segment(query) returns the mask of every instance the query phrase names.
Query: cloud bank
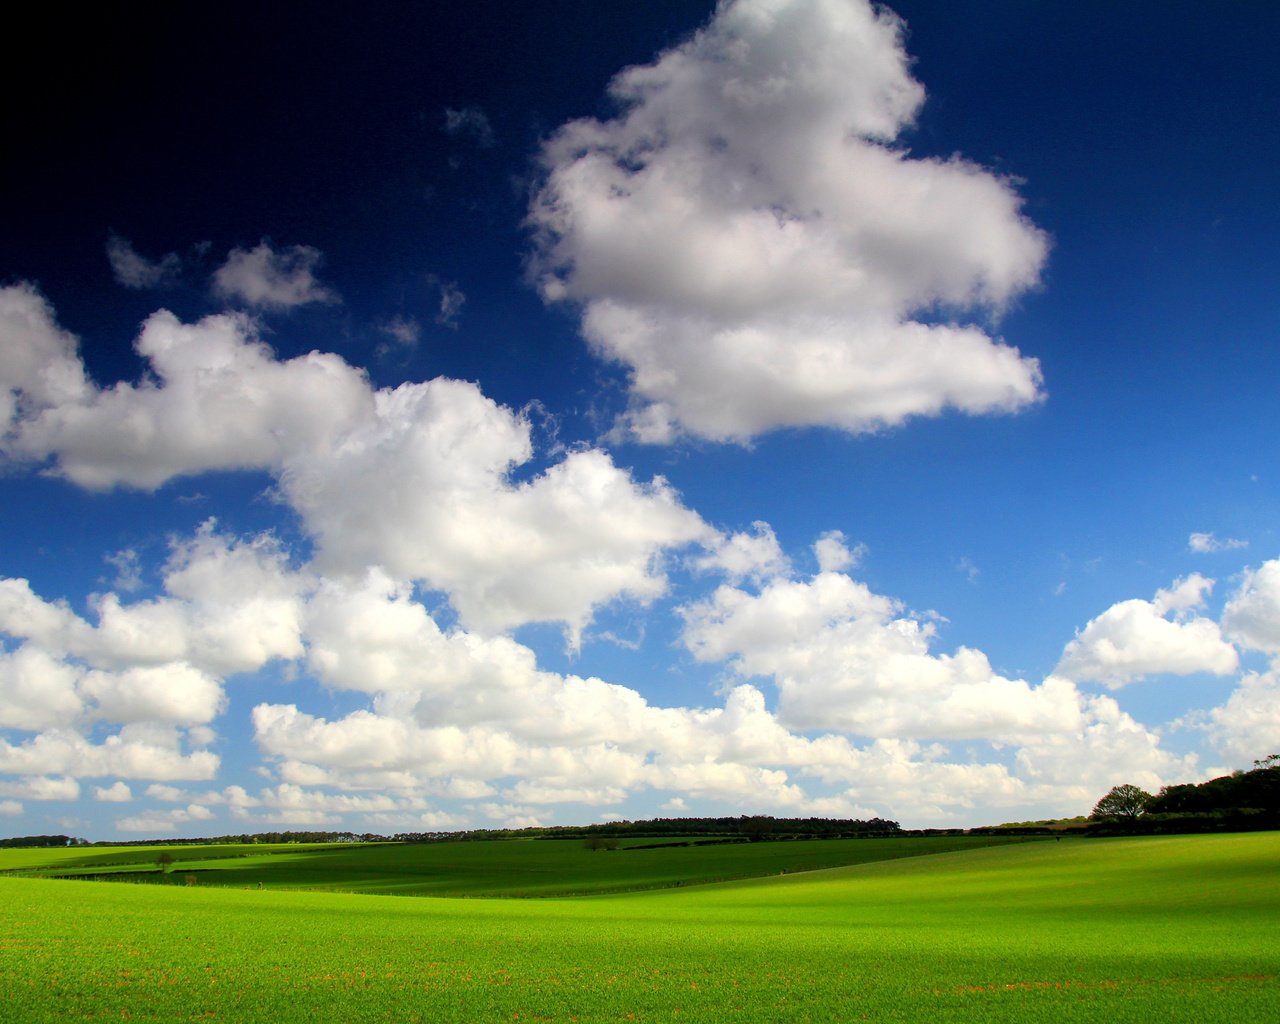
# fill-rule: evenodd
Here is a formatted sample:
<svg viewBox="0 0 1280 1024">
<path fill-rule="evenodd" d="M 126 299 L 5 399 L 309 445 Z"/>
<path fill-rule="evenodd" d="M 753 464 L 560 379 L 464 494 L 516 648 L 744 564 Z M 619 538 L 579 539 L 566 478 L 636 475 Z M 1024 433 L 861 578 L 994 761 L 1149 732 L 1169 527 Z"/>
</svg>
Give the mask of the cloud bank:
<svg viewBox="0 0 1280 1024">
<path fill-rule="evenodd" d="M 11 802 L 74 798 L 87 778 L 100 804 L 130 803 L 120 830 L 171 831 L 228 816 L 244 824 L 364 822 L 414 830 L 483 819 L 511 823 L 545 820 L 562 807 L 612 808 L 636 797 L 791 814 L 894 815 L 937 823 L 955 822 L 968 806 L 1048 812 L 1086 805 L 1120 776 L 1148 787 L 1197 775 L 1195 761 L 1163 749 L 1160 733 L 1089 690 L 1180 674 L 1235 675 L 1243 657 L 1280 654 L 1280 561 L 1247 571 L 1215 621 L 1206 609 L 1215 582 L 1194 572 L 1148 599 L 1122 600 L 1093 619 L 1065 647 L 1055 671 L 1039 681 L 1007 677 L 977 648 L 941 650 L 937 624 L 853 576 L 865 551 L 834 530 L 813 541 L 814 574 L 801 574 L 766 521 L 736 531 L 713 528 L 662 479 L 638 480 L 598 447 L 568 451 L 539 472 L 519 472 L 536 458 L 530 424 L 470 383 L 442 378 L 381 389 L 330 352 L 279 361 L 244 314 L 218 314 L 188 325 L 162 310 L 145 321 L 135 346 L 151 370 L 141 382 L 101 387 L 89 379 L 71 337 L 35 287 L 0 288 L 6 456 L 90 489 L 157 488 L 176 478 L 232 469 L 261 471 L 309 540 L 305 558 L 271 535 L 228 536 L 212 520 L 171 541 L 158 592 L 148 595 L 135 551 L 119 589 L 85 596 L 82 611 L 37 593 L 25 579 L 0 578 L 0 771 L 13 778 L 0 793 Z M 623 600 L 639 607 L 672 597 L 687 658 L 721 673 L 718 699 L 661 706 L 627 683 L 548 670 L 513 631 L 533 623 L 559 623 L 573 651 L 598 610 Z M 213 783 L 222 771 L 218 732 L 239 681 L 268 671 L 306 680 L 356 700 L 357 709 L 339 714 L 307 707 L 307 693 L 258 701 L 248 717 L 271 785 L 255 796 L 235 787 L 192 789 L 169 801 L 173 782 Z M 1275 669 L 1245 672 L 1225 702 L 1186 721 L 1226 757 L 1275 745 Z M 427 593 L 441 595 L 450 608 L 428 606 Z"/>
</svg>

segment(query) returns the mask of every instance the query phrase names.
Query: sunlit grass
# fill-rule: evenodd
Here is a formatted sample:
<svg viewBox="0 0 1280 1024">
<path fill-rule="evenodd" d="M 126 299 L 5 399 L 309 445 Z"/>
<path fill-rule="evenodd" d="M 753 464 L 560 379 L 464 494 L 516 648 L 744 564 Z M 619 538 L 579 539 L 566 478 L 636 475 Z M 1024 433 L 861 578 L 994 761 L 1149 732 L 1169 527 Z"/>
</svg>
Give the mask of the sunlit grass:
<svg viewBox="0 0 1280 1024">
<path fill-rule="evenodd" d="M 441 1021 L 1133 1021 L 1280 1021 L 1280 835 L 1251 835 L 1041 843 L 954 853 L 727 884 L 574 899 L 512 900 L 385 899 L 356 895 L 0 879 L 0 1017 L 6 1020 Z"/>
</svg>

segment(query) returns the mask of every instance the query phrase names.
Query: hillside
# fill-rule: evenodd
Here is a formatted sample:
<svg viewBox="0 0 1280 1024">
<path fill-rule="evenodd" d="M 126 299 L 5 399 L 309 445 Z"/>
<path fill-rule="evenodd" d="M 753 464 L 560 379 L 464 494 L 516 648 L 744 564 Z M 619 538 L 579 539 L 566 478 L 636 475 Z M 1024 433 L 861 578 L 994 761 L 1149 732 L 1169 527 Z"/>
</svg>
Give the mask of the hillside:
<svg viewBox="0 0 1280 1024">
<path fill-rule="evenodd" d="M 1280 1019 L 1280 990 L 1275 957 L 1280 939 L 1280 834 L 1259 834 L 1023 843 L 700 887 L 556 900 L 391 899 L 354 895 L 0 878 L 0 1003 L 15 1022 L 208 1019 L 230 1024 L 327 1020 L 438 1024 L 536 1020 L 588 1024 L 623 1021 L 728 1024 L 836 1021 L 1024 1022 L 1147 1024 L 1155 1019 L 1229 1024 Z"/>
</svg>

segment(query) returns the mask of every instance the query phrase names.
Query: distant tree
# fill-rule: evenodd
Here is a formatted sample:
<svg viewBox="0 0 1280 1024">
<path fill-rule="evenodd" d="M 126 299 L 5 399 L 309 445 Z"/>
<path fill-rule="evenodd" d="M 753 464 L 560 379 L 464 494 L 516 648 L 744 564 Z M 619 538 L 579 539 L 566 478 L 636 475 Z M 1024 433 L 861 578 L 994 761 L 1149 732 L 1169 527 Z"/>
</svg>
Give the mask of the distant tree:
<svg viewBox="0 0 1280 1024">
<path fill-rule="evenodd" d="M 65 835 L 40 835 L 0 839 L 0 847 L 9 848 L 29 848 L 62 847 L 75 844 L 76 841 Z"/>
<path fill-rule="evenodd" d="M 166 850 L 160 853 L 157 857 L 155 861 L 162 873 L 168 873 L 174 861 L 173 855 Z"/>
<path fill-rule="evenodd" d="M 1154 798 L 1153 795 L 1132 784 L 1123 784 L 1115 787 L 1099 800 L 1092 811 L 1091 818 L 1098 820 L 1116 820 L 1132 823 L 1142 815 Z"/>
<path fill-rule="evenodd" d="M 1270 755 L 1254 762 L 1255 767 L 1248 771 L 1238 771 L 1197 784 L 1183 784 L 1164 787 L 1145 811 L 1148 815 L 1227 816 L 1244 814 L 1263 815 L 1270 822 L 1280 823 L 1280 756 Z"/>
<path fill-rule="evenodd" d="M 618 849 L 619 842 L 616 838 L 593 835 L 587 837 L 583 843 L 585 848 L 594 852 L 601 850 L 611 851 Z"/>
<path fill-rule="evenodd" d="M 739 821 L 739 832 L 754 842 L 760 841 L 773 834 L 776 820 L 769 816 L 757 815 L 759 816 L 742 816 Z"/>
</svg>

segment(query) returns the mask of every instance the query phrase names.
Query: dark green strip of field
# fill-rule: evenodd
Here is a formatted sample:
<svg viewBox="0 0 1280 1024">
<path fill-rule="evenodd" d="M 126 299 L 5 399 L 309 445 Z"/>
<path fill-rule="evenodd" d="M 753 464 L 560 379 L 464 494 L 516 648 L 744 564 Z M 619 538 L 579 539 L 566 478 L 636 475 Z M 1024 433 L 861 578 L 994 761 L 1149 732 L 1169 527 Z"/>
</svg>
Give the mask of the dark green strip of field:
<svg viewBox="0 0 1280 1024">
<path fill-rule="evenodd" d="M 418 844 L 346 844 L 320 845 L 116 847 L 102 850 L 0 851 L 0 869 L 10 868 L 41 877 L 162 884 L 353 892 L 370 894 L 463 897 L 558 897 L 678 887 L 831 868 L 1023 842 L 1024 838 L 949 836 L 831 840 L 823 839 L 640 848 L 654 840 L 632 840 L 615 850 L 590 850 L 579 840 L 528 840 Z M 161 869 L 156 860 L 164 853 L 173 859 Z"/>
</svg>

